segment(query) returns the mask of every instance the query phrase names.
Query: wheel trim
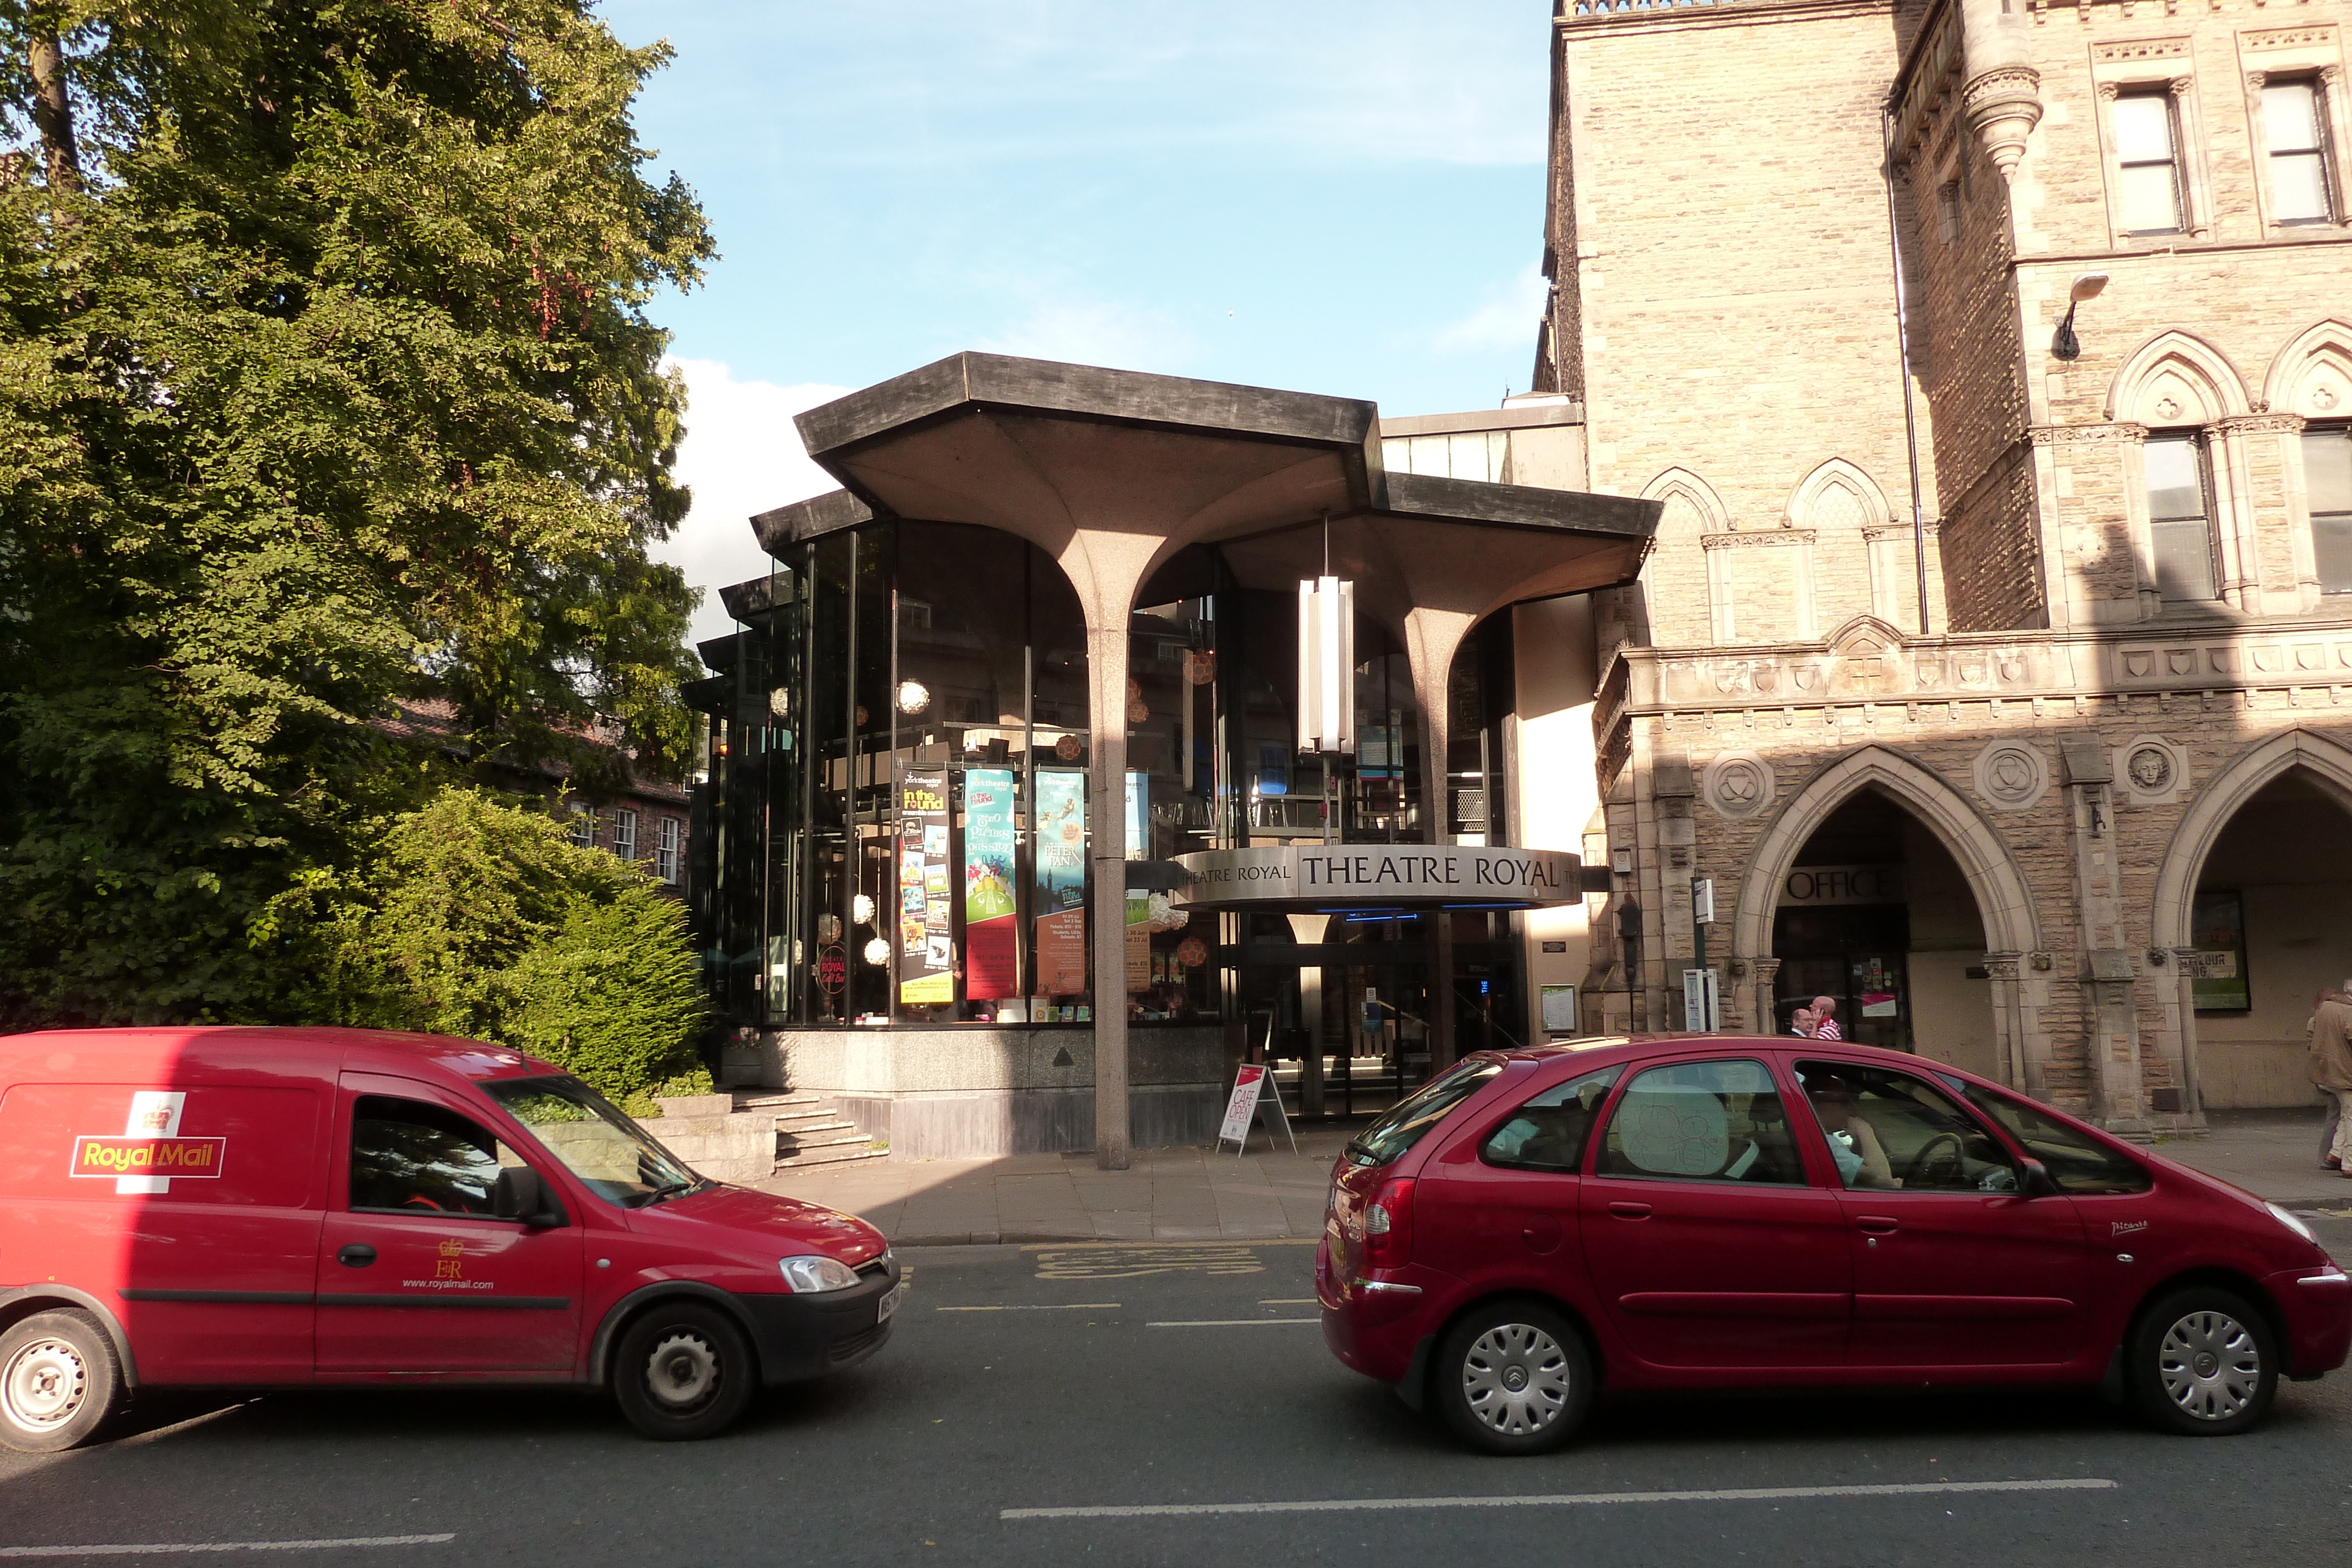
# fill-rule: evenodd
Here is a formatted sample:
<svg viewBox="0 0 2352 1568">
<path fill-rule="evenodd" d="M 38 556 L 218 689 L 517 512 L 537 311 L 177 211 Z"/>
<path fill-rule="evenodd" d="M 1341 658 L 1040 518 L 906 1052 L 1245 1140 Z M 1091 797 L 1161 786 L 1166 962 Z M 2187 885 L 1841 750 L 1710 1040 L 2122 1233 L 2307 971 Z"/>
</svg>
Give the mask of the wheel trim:
<svg viewBox="0 0 2352 1568">
<path fill-rule="evenodd" d="M 1490 1328 L 1475 1341 L 1465 1354 L 1461 1371 L 1463 1397 L 1471 1414 L 1485 1427 L 1503 1436 L 1522 1437 L 1542 1431 L 1559 1418 L 1566 1408 L 1574 1383 L 1568 1359 L 1559 1342 L 1540 1328 L 1524 1323 L 1505 1323 Z"/>
<path fill-rule="evenodd" d="M 645 1388 L 656 1405 L 667 1414 L 688 1416 L 710 1404 L 718 1396 L 723 1378 L 723 1366 L 716 1347 L 699 1333 L 679 1332 L 665 1336 L 651 1349 L 644 1372 Z"/>
<path fill-rule="evenodd" d="M 2202 1310 L 2181 1316 L 2167 1330 L 2157 1351 L 2159 1385 L 2176 1406 L 2197 1421 L 2224 1421 L 2239 1415 L 2252 1406 L 2263 1383 L 2263 1365 L 2259 1345 L 2248 1328 L 2225 1312 Z"/>
<path fill-rule="evenodd" d="M 12 1424 L 26 1431 L 46 1434 L 65 1426 L 79 1412 L 89 1395 L 89 1371 L 78 1349 L 65 1340 L 51 1336 L 35 1340 L 20 1347 L 0 1374 L 0 1407 Z"/>
</svg>

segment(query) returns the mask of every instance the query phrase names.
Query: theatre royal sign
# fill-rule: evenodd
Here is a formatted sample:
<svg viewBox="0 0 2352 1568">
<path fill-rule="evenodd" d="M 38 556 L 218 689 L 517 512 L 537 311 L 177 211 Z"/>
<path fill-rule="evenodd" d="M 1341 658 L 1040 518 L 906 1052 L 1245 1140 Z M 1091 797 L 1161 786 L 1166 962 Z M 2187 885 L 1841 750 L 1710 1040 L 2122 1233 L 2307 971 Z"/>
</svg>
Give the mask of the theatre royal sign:
<svg viewBox="0 0 2352 1568">
<path fill-rule="evenodd" d="M 1475 846 L 1293 844 L 1203 852 L 1176 857 L 1185 877 L 1170 900 L 1178 907 L 1323 910 L 1460 906 L 1517 907 L 1562 904 L 1581 897 L 1580 858 L 1558 852 Z"/>
</svg>

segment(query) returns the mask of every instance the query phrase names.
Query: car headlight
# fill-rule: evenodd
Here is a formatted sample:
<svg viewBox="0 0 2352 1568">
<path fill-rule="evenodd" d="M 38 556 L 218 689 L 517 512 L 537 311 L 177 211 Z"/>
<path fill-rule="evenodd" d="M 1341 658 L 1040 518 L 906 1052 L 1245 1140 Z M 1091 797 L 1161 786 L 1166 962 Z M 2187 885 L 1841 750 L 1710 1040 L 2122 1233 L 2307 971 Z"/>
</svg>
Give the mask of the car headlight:
<svg viewBox="0 0 2352 1568">
<path fill-rule="evenodd" d="M 819 1293 L 852 1288 L 860 1282 L 857 1274 L 847 1266 L 832 1258 L 815 1255 L 784 1258 L 780 1264 L 782 1274 L 789 1289 L 795 1293 Z"/>
<path fill-rule="evenodd" d="M 2318 1245 L 2315 1234 L 2305 1221 L 2275 1203 L 2270 1203 L 2265 1206 L 2271 1214 L 2281 1223 L 2315 1246 Z"/>
</svg>

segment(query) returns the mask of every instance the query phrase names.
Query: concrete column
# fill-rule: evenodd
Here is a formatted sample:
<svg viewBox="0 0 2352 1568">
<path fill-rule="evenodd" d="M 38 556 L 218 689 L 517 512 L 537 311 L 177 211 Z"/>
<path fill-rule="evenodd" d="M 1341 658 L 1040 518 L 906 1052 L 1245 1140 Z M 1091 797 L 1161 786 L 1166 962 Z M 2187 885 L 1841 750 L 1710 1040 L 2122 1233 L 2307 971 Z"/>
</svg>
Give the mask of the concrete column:
<svg viewBox="0 0 2352 1568">
<path fill-rule="evenodd" d="M 1461 612 L 1415 608 L 1404 616 L 1405 643 L 1423 731 L 1423 788 L 1427 842 L 1446 843 L 1447 793 L 1446 756 L 1450 733 L 1450 676 L 1452 663 L 1475 618 Z M 1451 1064 L 1456 1058 L 1454 1024 L 1454 938 L 1449 915 L 1441 910 L 1433 912 L 1436 938 L 1428 1021 L 1433 1073 Z"/>
<path fill-rule="evenodd" d="M 2112 1130 L 2138 1131 L 2145 1127 L 2141 1067 L 2133 998 L 2135 969 L 2124 942 L 2114 831 L 2111 769 L 2106 751 L 2095 733 L 2061 737 L 2060 745 L 2071 811 L 2070 838 L 2074 855 L 2075 888 L 2080 920 L 2079 983 L 2083 986 L 2086 1082 L 2093 1114 Z"/>
<path fill-rule="evenodd" d="M 1300 967 L 1299 975 L 1300 995 L 1300 1025 L 1308 1036 L 1308 1045 L 1300 1064 L 1300 1112 L 1302 1116 L 1321 1116 L 1325 1112 L 1323 1053 L 1325 1019 L 1323 988 L 1324 969 L 1319 964 Z M 1324 915 L 1293 915 L 1286 917 L 1296 941 L 1302 945 L 1322 943 L 1330 920 Z"/>
<path fill-rule="evenodd" d="M 1997 1077 L 2007 1085 L 2032 1093 L 2036 1088 L 2030 1084 L 2027 1065 L 2027 1029 L 2024 1015 L 2024 990 L 2019 969 L 2025 956 L 2015 952 L 1987 952 L 1982 958 L 1990 984 L 1990 1001 L 1994 1026 Z"/>
<path fill-rule="evenodd" d="M 1127 616 L 1121 612 L 1108 625 L 1090 624 L 1087 634 L 1090 702 L 1093 883 L 1093 1006 L 1097 1106 L 1096 1154 L 1100 1169 L 1127 1169 L 1130 1163 L 1130 1124 L 1126 976 L 1126 858 L 1124 800 L 1129 668 Z"/>
</svg>

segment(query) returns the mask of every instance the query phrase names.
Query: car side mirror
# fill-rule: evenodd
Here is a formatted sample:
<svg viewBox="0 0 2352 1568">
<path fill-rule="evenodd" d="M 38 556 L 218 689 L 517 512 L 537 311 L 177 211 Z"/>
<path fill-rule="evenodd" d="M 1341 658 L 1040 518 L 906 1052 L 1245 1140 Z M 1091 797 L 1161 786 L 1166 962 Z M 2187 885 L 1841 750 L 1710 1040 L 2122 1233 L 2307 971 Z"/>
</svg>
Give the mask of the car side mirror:
<svg viewBox="0 0 2352 1568">
<path fill-rule="evenodd" d="M 2060 1196 L 2060 1189 L 2042 1162 L 2028 1158 L 2022 1162 L 2021 1191 L 2024 1197 L 2032 1198 Z"/>
<path fill-rule="evenodd" d="M 537 1172 L 527 1166 L 502 1167 L 496 1179 L 492 1197 L 494 1216 L 499 1218 L 518 1221 L 534 1229 L 562 1226 L 566 1218 L 548 1194 Z"/>
</svg>

